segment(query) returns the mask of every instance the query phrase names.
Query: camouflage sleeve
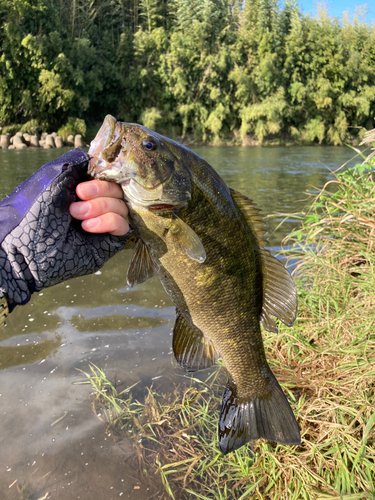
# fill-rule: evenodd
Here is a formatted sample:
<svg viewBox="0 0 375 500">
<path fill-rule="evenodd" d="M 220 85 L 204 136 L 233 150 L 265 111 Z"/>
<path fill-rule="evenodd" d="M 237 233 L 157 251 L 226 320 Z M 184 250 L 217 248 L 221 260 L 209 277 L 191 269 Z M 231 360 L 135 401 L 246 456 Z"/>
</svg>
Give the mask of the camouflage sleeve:
<svg viewBox="0 0 375 500">
<path fill-rule="evenodd" d="M 112 256 L 125 246 L 126 236 L 118 237 L 107 234 L 91 234 L 81 230 L 81 224 L 70 216 L 68 208 L 75 199 L 75 189 L 78 183 L 85 179 L 89 158 L 84 151 L 77 149 L 66 154 L 56 160 L 45 165 L 0 203 L 0 291 L 7 300 L 10 312 L 16 305 L 28 302 L 32 293 L 74 277 L 94 273 Z"/>
</svg>

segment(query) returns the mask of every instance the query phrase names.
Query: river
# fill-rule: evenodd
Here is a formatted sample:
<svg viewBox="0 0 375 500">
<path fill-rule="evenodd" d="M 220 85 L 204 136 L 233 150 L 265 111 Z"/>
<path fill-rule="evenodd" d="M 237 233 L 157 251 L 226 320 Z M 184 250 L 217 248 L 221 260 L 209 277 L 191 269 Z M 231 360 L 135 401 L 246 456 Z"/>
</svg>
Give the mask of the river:
<svg viewBox="0 0 375 500">
<path fill-rule="evenodd" d="M 127 288 L 125 279 L 130 252 L 122 252 L 116 256 L 97 274 L 66 282 L 35 295 L 26 306 L 16 308 L 8 319 L 6 328 L 0 332 L 0 497 L 11 500 L 68 499 L 89 500 L 127 498 L 145 500 L 152 496 L 138 475 L 137 462 L 132 452 L 131 442 L 115 441 L 92 411 L 90 400 L 91 386 L 76 384 L 84 378 L 79 370 L 88 371 L 90 362 L 105 370 L 109 377 L 113 377 L 121 389 L 139 381 L 135 395 L 140 399 L 157 376 L 161 387 L 167 391 L 171 374 L 184 374 L 174 361 L 171 351 L 171 339 L 175 310 L 156 277 L 135 288 Z M 333 176 L 331 172 L 356 155 L 350 148 L 307 147 L 237 148 L 201 147 L 195 150 L 217 169 L 229 186 L 252 198 L 259 205 L 265 217 L 270 246 L 277 250 L 283 238 L 299 223 L 295 217 L 279 215 L 301 212 L 306 202 L 306 192 L 314 192 Z M 0 167 L 2 175 L 0 200 L 43 164 L 65 152 L 60 150 L 34 150 L 12 151 L 0 150 Z"/>
</svg>

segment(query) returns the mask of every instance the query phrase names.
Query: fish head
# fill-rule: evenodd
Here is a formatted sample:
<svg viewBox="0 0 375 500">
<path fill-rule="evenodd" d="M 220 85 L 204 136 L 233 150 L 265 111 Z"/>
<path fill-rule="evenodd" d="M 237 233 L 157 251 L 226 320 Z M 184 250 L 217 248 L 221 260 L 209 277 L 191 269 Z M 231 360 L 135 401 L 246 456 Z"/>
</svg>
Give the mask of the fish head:
<svg viewBox="0 0 375 500">
<path fill-rule="evenodd" d="M 126 200 L 130 204 L 140 205 L 155 211 L 167 211 L 186 206 L 191 198 L 191 175 L 187 166 L 173 152 L 173 147 L 169 144 L 170 140 L 141 125 L 117 121 L 113 116 L 107 115 L 95 138 L 91 143 L 88 154 L 91 158 L 89 174 L 93 177 L 98 179 L 117 182 L 122 186 Z"/>
</svg>

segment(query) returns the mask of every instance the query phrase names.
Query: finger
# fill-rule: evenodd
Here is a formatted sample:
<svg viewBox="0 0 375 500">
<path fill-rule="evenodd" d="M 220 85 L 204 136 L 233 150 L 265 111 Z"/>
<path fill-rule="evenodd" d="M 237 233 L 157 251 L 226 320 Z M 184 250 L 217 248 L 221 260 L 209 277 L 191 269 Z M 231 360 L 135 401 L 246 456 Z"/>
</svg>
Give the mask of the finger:
<svg viewBox="0 0 375 500">
<path fill-rule="evenodd" d="M 121 186 L 113 182 L 102 181 L 98 180 L 93 180 L 91 181 L 83 182 L 76 187 L 76 192 L 80 199 L 84 201 L 100 197 L 110 197 L 119 199 L 123 199 L 123 192 Z"/>
<path fill-rule="evenodd" d="M 121 236 L 126 234 L 129 230 L 129 225 L 127 221 L 122 217 L 118 214 L 114 213 L 107 213 L 109 214 L 102 215 L 98 217 L 83 221 L 82 224 L 82 228 L 86 231 L 92 233 L 109 233 L 115 236 Z"/>
<path fill-rule="evenodd" d="M 85 220 L 97 217 L 109 213 L 115 213 L 124 218 L 128 215 L 128 208 L 123 200 L 106 197 L 102 197 L 100 198 L 95 198 L 89 201 L 85 201 L 72 203 L 69 209 L 71 216 L 79 220 Z"/>
</svg>

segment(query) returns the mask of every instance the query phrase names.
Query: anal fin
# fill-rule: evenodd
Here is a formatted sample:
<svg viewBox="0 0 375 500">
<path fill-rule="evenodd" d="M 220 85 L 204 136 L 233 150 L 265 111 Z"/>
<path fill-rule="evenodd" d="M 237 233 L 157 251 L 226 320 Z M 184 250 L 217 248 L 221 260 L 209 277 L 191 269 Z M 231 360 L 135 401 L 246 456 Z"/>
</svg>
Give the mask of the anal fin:
<svg viewBox="0 0 375 500">
<path fill-rule="evenodd" d="M 159 269 L 159 265 L 153 259 L 148 248 L 142 241 L 143 240 L 138 239 L 135 245 L 133 253 L 131 257 L 127 273 L 127 281 L 129 286 L 134 286 L 138 284 L 142 283 L 146 281 L 153 276 L 158 273 Z"/>
<path fill-rule="evenodd" d="M 173 352 L 178 363 L 186 372 L 193 372 L 207 368 L 213 365 L 219 357 L 218 353 L 212 342 L 204 337 L 202 332 L 193 325 L 188 323 L 178 312 L 173 332 Z"/>
</svg>

